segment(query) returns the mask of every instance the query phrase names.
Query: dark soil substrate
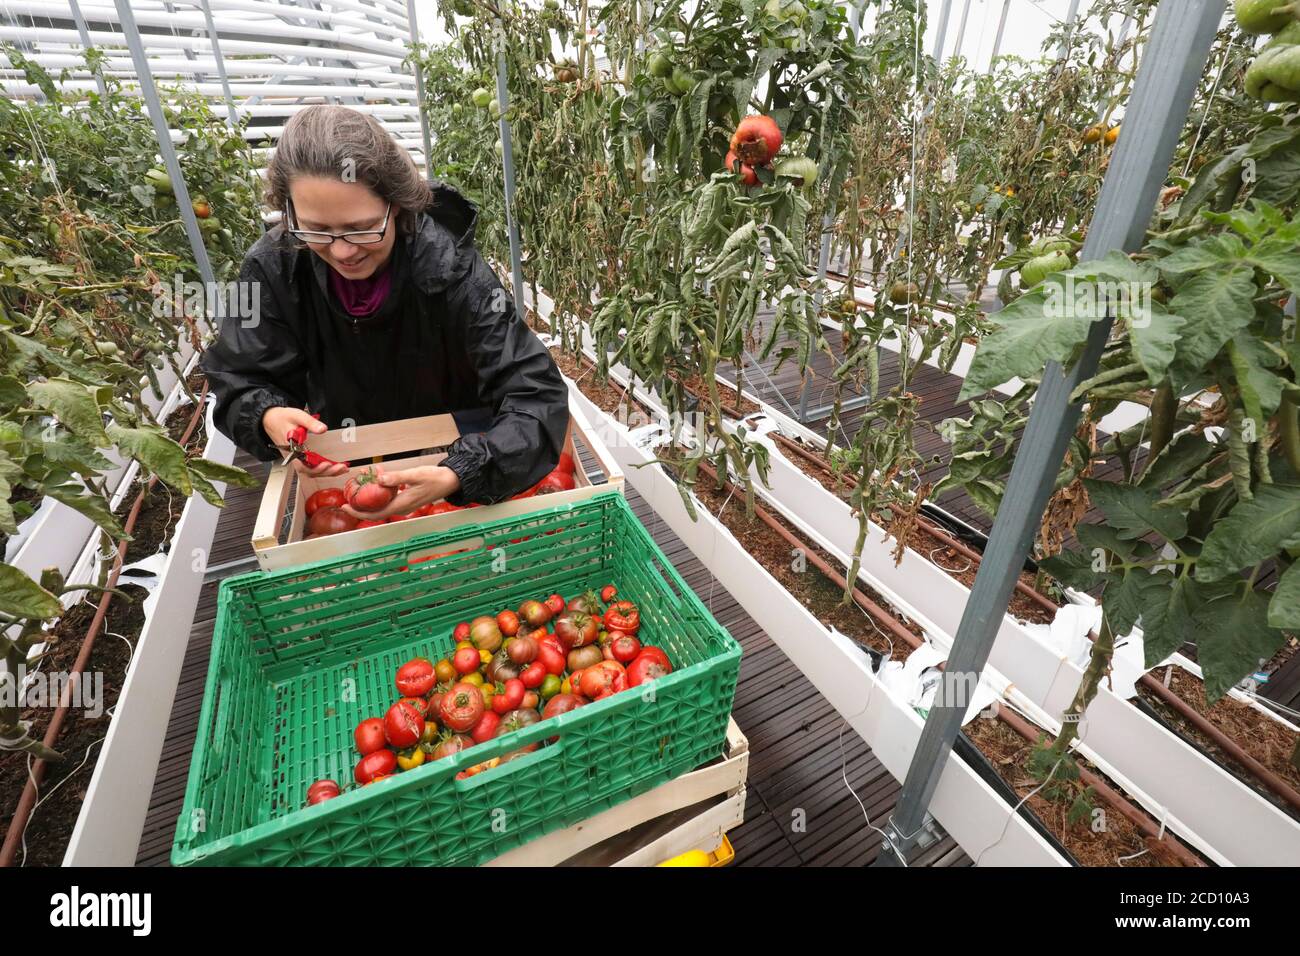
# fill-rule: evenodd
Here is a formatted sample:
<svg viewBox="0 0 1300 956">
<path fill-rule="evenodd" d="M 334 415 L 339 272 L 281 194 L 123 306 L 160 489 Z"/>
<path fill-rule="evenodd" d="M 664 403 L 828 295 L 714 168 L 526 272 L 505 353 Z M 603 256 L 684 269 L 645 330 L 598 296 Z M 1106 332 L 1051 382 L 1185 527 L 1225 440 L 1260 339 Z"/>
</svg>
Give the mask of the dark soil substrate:
<svg viewBox="0 0 1300 956">
<path fill-rule="evenodd" d="M 92 649 L 85 674 L 103 674 L 99 717 L 88 717 L 84 709 L 69 709 L 56 748 L 65 759 L 47 764 L 39 795 L 48 798 L 38 804 L 28 821 L 26 832 L 26 866 L 60 866 L 84 799 L 102 741 L 111 722 L 107 710 L 115 705 L 144 619 L 142 603 L 147 592 L 138 586 L 126 585 L 122 588 L 134 598 L 130 603 L 115 597 Z M 70 673 L 99 602 L 75 604 L 56 624 L 48 642 L 47 654 L 38 665 L 44 673 Z M 0 750 L 0 839 L 4 838 L 28 776 L 28 754 Z M 34 721 L 31 736 L 41 739 L 55 710 L 52 706 L 24 709 L 22 717 Z"/>
<path fill-rule="evenodd" d="M 1151 867 L 1167 865 L 1152 852 L 1142 852 L 1148 849 L 1145 838 L 1139 829 L 1121 814 L 1112 810 L 1098 798 L 1094 798 L 1093 805 L 1105 810 L 1105 829 L 1095 833 L 1088 817 L 1071 826 L 1066 819 L 1070 808 L 1069 802 L 1050 800 L 1038 792 L 1025 803 L 1081 865 L 1093 867 Z M 978 718 L 965 726 L 964 731 L 1021 799 L 1039 787 L 1039 782 L 1023 769 L 1035 747 L 1000 720 Z M 1081 765 L 1095 773 L 1095 768 L 1081 760 Z M 1119 861 L 1139 853 L 1143 855 Z"/>
<path fill-rule="evenodd" d="M 111 719 L 107 711 L 115 706 L 144 621 L 143 602 L 148 592 L 123 577 L 118 586 L 134 599 L 129 602 L 114 597 L 92 649 L 85 673 L 103 675 L 99 717 L 89 717 L 84 709 L 69 709 L 55 747 L 65 759 L 47 764 L 36 807 L 26 827 L 27 866 L 60 866 L 83 802 L 101 745 Z M 159 483 L 145 495 L 127 550 L 128 564 L 156 553 L 169 541 L 186 503 L 186 498 Z M 55 623 L 39 666 L 45 673 L 70 673 L 99 602 L 98 595 L 88 594 L 85 600 L 73 606 Z M 0 841 L 4 838 L 28 776 L 28 756 L 24 753 L 0 751 Z M 31 736 L 42 739 L 54 711 L 54 705 L 24 709 L 22 718 L 34 721 Z M 164 427 L 175 440 L 180 440 L 195 408 L 187 403 L 170 415 Z M 144 481 L 137 479 L 124 497 L 116 513 L 124 522 Z M 187 446 L 192 449 L 206 442 L 201 418 Z M 202 388 L 203 376 L 196 373 L 188 382 L 196 394 Z"/>
<path fill-rule="evenodd" d="M 1177 667 L 1172 667 L 1168 686 L 1180 698 L 1209 721 L 1251 756 L 1294 788 L 1300 789 L 1300 771 L 1290 762 L 1300 736 L 1246 704 L 1226 696 L 1211 706 L 1205 703 L 1203 684 L 1198 678 Z M 1229 767 L 1243 769 L 1207 735 L 1194 726 L 1152 692 L 1140 684 L 1137 688 L 1140 697 L 1159 717 L 1180 734 L 1189 739 L 1209 755 Z M 1287 812 L 1297 816 L 1295 809 L 1264 787 L 1249 772 L 1239 774 L 1242 779 Z M 1165 670 L 1152 671 L 1154 679 L 1164 681 Z"/>
</svg>

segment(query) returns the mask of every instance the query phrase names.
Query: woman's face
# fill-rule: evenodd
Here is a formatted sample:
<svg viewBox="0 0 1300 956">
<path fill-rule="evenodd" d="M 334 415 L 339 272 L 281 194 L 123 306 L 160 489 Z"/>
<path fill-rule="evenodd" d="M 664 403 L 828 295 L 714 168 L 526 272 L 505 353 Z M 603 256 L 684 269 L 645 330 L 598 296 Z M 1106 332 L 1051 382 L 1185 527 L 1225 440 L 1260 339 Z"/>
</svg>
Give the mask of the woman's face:
<svg viewBox="0 0 1300 956">
<path fill-rule="evenodd" d="M 298 176 L 289 187 L 296 229 L 334 233 L 379 230 L 383 223 L 388 203 L 364 185 L 315 176 Z M 340 238 L 329 244 L 307 244 L 310 249 L 344 277 L 350 279 L 364 279 L 370 277 L 388 261 L 394 247 L 398 209 L 392 208 L 383 241 L 371 244 L 354 244 Z"/>
</svg>

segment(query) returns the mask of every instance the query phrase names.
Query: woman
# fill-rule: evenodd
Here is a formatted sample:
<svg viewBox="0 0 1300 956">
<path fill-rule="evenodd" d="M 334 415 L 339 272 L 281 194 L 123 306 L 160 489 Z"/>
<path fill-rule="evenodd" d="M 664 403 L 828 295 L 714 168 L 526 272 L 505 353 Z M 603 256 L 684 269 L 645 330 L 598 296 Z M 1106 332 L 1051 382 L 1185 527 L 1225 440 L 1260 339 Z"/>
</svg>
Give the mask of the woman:
<svg viewBox="0 0 1300 956">
<path fill-rule="evenodd" d="M 372 117 L 344 107 L 320 105 L 301 111 L 288 121 L 268 171 L 267 199 L 284 218 L 245 255 L 240 282 L 253 283 L 254 317 L 228 317 L 202 363 L 216 397 L 215 422 L 239 447 L 264 461 L 282 457 L 290 430 L 302 425 L 310 435 L 348 424 L 361 425 L 440 413 L 455 413 L 462 432 L 440 465 L 382 472 L 385 486 L 408 485 L 383 512 L 365 514 L 370 518 L 404 514 L 444 497 L 454 504 L 497 503 L 531 486 L 556 466 L 568 425 L 567 392 L 553 358 L 516 314 L 509 296 L 474 246 L 476 208 L 449 186 L 426 183 L 404 149 Z M 343 474 L 345 465 L 322 465 L 311 470 L 295 460 L 299 472 L 321 478 Z"/>
</svg>

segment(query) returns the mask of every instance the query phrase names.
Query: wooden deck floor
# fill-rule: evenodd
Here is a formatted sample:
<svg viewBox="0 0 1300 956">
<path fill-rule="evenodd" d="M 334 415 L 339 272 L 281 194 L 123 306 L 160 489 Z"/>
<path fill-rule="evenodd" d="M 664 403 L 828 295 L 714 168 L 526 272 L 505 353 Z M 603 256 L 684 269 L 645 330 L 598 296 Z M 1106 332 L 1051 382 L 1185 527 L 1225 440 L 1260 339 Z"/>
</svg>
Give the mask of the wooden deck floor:
<svg viewBox="0 0 1300 956">
<path fill-rule="evenodd" d="M 868 827 L 859 798 L 873 824 L 881 825 L 896 801 L 899 785 L 860 738 L 846 726 L 836 712 L 650 508 L 629 488 L 629 503 L 681 575 L 744 648 L 733 717 L 748 738 L 751 754 L 745 822 L 730 834 L 739 866 L 864 865 L 876 858 L 880 835 Z M 261 489 L 232 490 L 218 524 L 209 564 L 211 580 L 203 587 L 170 720 L 137 861 L 141 865 L 166 865 L 182 802 L 203 694 L 220 577 L 253 569 L 252 563 L 222 568 L 251 556 L 248 540 Z M 918 856 L 913 865 L 970 866 L 970 858 L 945 834 Z M 241 458 L 240 465 L 264 473 L 265 467 Z"/>
</svg>

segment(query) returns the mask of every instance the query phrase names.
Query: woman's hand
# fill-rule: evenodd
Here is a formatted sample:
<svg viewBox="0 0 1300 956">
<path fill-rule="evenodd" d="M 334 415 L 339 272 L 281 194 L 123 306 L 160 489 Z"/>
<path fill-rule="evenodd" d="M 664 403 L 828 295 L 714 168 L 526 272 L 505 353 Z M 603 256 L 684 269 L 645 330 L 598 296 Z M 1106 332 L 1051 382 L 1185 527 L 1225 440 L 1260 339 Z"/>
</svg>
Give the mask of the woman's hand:
<svg viewBox="0 0 1300 956">
<path fill-rule="evenodd" d="M 349 514 L 360 519 L 381 520 L 396 515 L 408 514 L 425 505 L 443 499 L 460 489 L 460 479 L 453 470 L 440 465 L 434 465 L 387 472 L 377 465 L 374 469 L 380 485 L 395 489 L 402 485 L 408 485 L 405 491 L 399 491 L 389 506 L 378 512 L 360 512 L 347 505 L 342 508 Z"/>
<path fill-rule="evenodd" d="M 287 449 L 289 444 L 288 437 L 291 430 L 300 426 L 305 428 L 308 434 L 322 434 L 328 430 L 326 425 L 302 409 L 283 406 L 277 406 L 268 409 L 263 415 L 261 423 L 264 432 L 278 447 Z M 345 463 L 322 464 L 310 469 L 301 459 L 294 459 L 293 464 L 298 474 L 316 478 L 341 476 L 347 472 L 349 466 Z"/>
</svg>

